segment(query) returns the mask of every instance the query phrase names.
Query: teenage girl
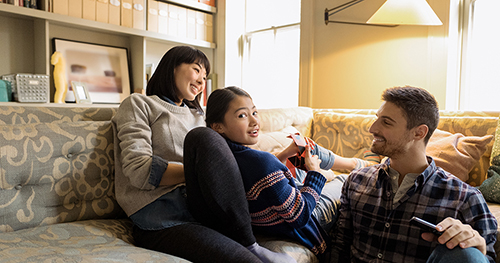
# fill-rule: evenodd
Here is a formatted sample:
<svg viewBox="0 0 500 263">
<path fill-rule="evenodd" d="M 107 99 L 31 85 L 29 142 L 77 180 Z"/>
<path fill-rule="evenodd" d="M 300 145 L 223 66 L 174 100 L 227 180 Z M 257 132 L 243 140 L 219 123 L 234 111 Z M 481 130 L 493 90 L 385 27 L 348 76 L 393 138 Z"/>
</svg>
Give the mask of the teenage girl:
<svg viewBox="0 0 500 263">
<path fill-rule="evenodd" d="M 245 192 L 252 222 L 254 229 L 267 233 L 285 235 L 298 241 L 307 247 L 321 259 L 327 250 L 327 236 L 312 214 L 326 181 L 325 177 L 319 172 L 320 168 L 329 169 L 334 165 L 335 155 L 329 151 L 316 145 L 306 147 L 305 164 L 308 171 L 300 189 L 297 187 L 290 170 L 282 163 L 288 158 L 298 153 L 298 147 L 293 143 L 283 151 L 275 155 L 266 152 L 254 150 L 244 146 L 257 144 L 260 128 L 260 122 L 257 110 L 249 94 L 237 87 L 229 87 L 222 89 L 215 90 L 210 96 L 207 104 L 206 121 L 207 128 L 197 128 L 187 135 L 185 149 L 196 148 L 204 142 L 216 141 L 219 146 L 229 152 L 225 160 L 220 160 L 217 165 L 221 168 L 225 167 L 225 162 L 230 163 L 236 162 L 242 177 Z M 199 177 L 204 177 L 201 169 L 197 171 Z M 188 166 L 196 167 L 195 162 Z M 196 144 L 190 142 L 196 138 Z M 207 146 L 206 151 L 211 151 Z"/>
</svg>

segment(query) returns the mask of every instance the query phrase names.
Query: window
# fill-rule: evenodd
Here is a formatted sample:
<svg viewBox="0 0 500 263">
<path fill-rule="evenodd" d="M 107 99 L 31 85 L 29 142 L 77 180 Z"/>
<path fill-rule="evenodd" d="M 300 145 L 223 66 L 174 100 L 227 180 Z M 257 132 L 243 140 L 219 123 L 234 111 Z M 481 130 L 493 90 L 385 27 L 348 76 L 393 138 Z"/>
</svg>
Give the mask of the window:
<svg viewBox="0 0 500 263">
<path fill-rule="evenodd" d="M 494 111 L 500 110 L 500 32 L 498 29 L 500 26 L 500 22 L 497 18 L 500 2 L 499 0 L 465 0 L 466 5 L 464 15 L 465 19 L 461 74 L 460 104 L 460 110 L 471 110 Z"/>
<path fill-rule="evenodd" d="M 300 0 L 246 0 L 246 32 L 244 36 L 242 75 L 242 87 L 252 95 L 255 105 L 259 108 L 272 108 L 298 106 L 299 82 L 300 29 L 300 11 L 301 5 Z"/>
</svg>

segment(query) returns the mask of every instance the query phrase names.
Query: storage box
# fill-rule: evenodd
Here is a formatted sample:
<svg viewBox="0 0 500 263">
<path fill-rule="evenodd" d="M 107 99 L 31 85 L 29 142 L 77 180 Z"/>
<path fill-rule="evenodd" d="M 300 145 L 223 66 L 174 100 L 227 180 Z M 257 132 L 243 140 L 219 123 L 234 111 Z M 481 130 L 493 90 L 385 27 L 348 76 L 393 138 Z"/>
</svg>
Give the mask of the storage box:
<svg viewBox="0 0 500 263">
<path fill-rule="evenodd" d="M 120 25 L 121 23 L 121 14 L 120 16 L 121 10 L 121 1 L 119 0 L 109 0 L 108 17 L 108 22 L 109 24 Z"/>
<path fill-rule="evenodd" d="M 108 23 L 109 9 L 109 5 L 108 0 L 96 0 L 96 21 L 102 22 L 104 23 Z"/>
</svg>

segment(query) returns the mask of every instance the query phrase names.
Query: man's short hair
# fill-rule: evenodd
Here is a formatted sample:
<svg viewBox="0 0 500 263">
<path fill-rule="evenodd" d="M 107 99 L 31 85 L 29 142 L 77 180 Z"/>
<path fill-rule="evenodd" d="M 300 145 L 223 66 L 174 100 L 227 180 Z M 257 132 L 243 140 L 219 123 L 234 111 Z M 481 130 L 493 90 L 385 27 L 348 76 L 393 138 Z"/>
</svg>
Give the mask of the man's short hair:
<svg viewBox="0 0 500 263">
<path fill-rule="evenodd" d="M 382 100 L 386 102 L 390 102 L 402 109 L 407 121 L 407 129 L 411 129 L 423 124 L 428 125 L 429 131 L 424 140 L 426 145 L 435 130 L 439 122 L 439 110 L 437 102 L 434 97 L 434 96 L 424 89 L 416 87 L 405 86 L 403 87 L 395 87 L 386 89 L 382 95 Z"/>
</svg>

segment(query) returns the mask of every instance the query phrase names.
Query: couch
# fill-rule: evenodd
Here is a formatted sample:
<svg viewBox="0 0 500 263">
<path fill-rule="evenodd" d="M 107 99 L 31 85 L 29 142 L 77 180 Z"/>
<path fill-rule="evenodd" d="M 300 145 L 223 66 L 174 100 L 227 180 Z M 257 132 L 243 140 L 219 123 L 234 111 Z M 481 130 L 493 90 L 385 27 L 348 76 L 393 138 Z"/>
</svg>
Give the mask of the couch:
<svg viewBox="0 0 500 263">
<path fill-rule="evenodd" d="M 116 202 L 114 191 L 113 133 L 110 120 L 117 110 L 116 106 L 52 105 L 7 103 L 0 106 L 0 262 L 188 262 L 173 256 L 136 247 L 131 234 L 132 225 Z M 260 110 L 262 133 L 260 143 L 252 147 L 270 151 L 278 150 L 289 144 L 288 133 L 298 131 L 314 140 L 319 144 L 343 156 L 363 158 L 363 152 L 370 147 L 371 137 L 367 129 L 374 119 L 375 110 L 356 110 L 312 109 L 305 107 Z M 455 142 L 458 150 L 467 152 L 459 152 L 458 162 L 464 166 L 467 171 L 464 180 L 477 187 L 485 180 L 493 148 L 498 148 L 492 138 L 497 130 L 499 113 L 475 112 L 443 112 L 439 129 L 450 132 L 442 136 L 445 142 Z M 275 251 L 285 252 L 296 258 L 298 262 L 317 262 L 315 256 L 304 247 L 292 241 L 281 238 L 258 236 L 259 243 Z M 437 155 L 446 152 L 441 140 L 437 140 Z M 491 202 L 490 209 L 500 216 L 500 208 Z M 454 137 L 457 132 L 466 136 Z"/>
</svg>

